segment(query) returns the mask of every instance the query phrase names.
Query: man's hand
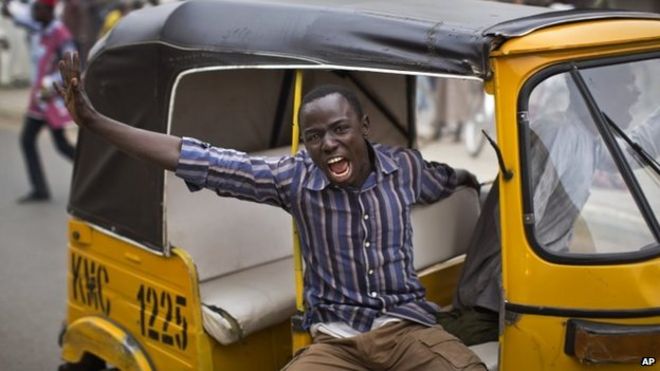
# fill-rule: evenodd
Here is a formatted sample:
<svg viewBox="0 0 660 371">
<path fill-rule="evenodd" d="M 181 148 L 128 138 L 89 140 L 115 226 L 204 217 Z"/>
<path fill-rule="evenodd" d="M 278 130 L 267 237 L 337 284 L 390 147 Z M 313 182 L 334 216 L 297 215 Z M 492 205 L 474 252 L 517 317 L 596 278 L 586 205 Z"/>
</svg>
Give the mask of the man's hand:
<svg viewBox="0 0 660 371">
<path fill-rule="evenodd" d="M 466 170 L 462 169 L 455 169 L 457 180 L 457 185 L 467 186 L 476 190 L 479 195 L 481 185 L 476 176 L 470 172 Z"/>
<path fill-rule="evenodd" d="M 71 115 L 73 120 L 81 127 L 88 127 L 94 123 L 98 118 L 99 114 L 93 107 L 84 90 L 80 76 L 80 63 L 78 53 L 66 53 L 63 59 L 59 61 L 58 65 L 62 79 L 62 87 L 56 83 L 52 83 L 56 92 L 63 97 L 67 108 Z"/>
<path fill-rule="evenodd" d="M 112 119 L 96 111 L 89 100 L 84 90 L 80 75 L 80 65 L 78 53 L 67 53 L 59 63 L 60 73 L 63 81 L 63 85 L 53 84 L 56 91 L 64 98 L 66 106 L 75 122 L 80 126 L 88 129 L 106 140 L 117 148 L 130 155 L 152 162 L 165 169 L 174 171 L 177 165 L 181 146 L 181 138 L 161 133 L 140 129 Z"/>
</svg>

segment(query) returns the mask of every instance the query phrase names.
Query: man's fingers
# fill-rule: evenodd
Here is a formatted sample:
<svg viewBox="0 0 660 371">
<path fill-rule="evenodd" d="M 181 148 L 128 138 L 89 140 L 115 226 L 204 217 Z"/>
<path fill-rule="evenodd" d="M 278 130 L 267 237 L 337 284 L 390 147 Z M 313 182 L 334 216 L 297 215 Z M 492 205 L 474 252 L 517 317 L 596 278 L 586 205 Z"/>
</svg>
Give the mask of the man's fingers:
<svg viewBox="0 0 660 371">
<path fill-rule="evenodd" d="M 66 52 L 64 56 L 60 62 L 60 70 L 63 71 L 63 77 L 67 82 L 71 80 L 71 78 L 75 77 L 75 70 L 74 53 L 70 52 Z"/>
<path fill-rule="evenodd" d="M 72 56 L 72 69 L 74 74 L 73 77 L 78 78 L 80 77 L 80 65 L 79 56 L 77 52 L 74 52 Z"/>
<path fill-rule="evenodd" d="M 68 84 L 68 76 L 66 68 L 66 64 L 64 60 L 60 60 L 58 63 L 58 70 L 59 68 L 61 79 L 62 77 L 63 85 L 66 87 Z"/>
</svg>

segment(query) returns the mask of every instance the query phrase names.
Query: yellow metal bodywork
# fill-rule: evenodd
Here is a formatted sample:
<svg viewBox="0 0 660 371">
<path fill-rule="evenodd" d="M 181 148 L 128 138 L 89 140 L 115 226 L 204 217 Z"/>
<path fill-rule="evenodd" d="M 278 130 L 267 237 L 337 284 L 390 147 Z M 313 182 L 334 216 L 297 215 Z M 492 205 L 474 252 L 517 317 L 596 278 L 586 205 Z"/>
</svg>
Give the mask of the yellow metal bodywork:
<svg viewBox="0 0 660 371">
<path fill-rule="evenodd" d="M 261 370 L 279 370 L 291 359 L 292 349 L 292 335 L 290 323 L 288 320 L 281 323 L 248 336 L 244 339 L 236 343 L 226 346 L 221 344 L 210 338 L 209 341 L 213 342 L 212 346 L 213 370 L 231 371 L 236 370 L 240 371 Z"/>
<path fill-rule="evenodd" d="M 296 309 L 298 315 L 302 315 L 305 309 L 303 292 L 304 286 L 302 253 L 298 230 L 295 224 L 295 220 L 292 220 L 294 273 L 296 296 Z M 303 70 L 297 70 L 295 76 L 295 81 L 293 103 L 292 139 L 291 154 L 294 155 L 298 152 L 300 133 L 300 126 L 298 113 L 301 105 L 303 84 Z M 292 333 L 292 349 L 293 353 L 308 345 L 312 342 L 310 334 L 305 331 L 294 331 Z"/>
<path fill-rule="evenodd" d="M 461 271 L 464 264 L 465 255 L 461 255 L 450 260 L 427 268 L 418 273 L 420 280 L 426 291 L 426 295 L 427 299 L 444 307 L 445 306 L 451 305 L 454 292 L 459 280 Z"/>
<path fill-rule="evenodd" d="M 296 295 L 296 309 L 300 312 L 304 311 L 303 282 L 303 268 L 302 255 L 299 234 L 294 220 L 292 220 L 293 224 L 292 230 L 293 252 Z M 298 70 L 295 75 L 295 81 L 293 105 L 292 139 L 291 154 L 295 155 L 298 151 L 299 140 L 300 132 L 299 117 L 297 113 L 300 107 L 301 101 L 303 81 L 303 75 L 302 71 Z"/>
<path fill-rule="evenodd" d="M 84 352 L 93 354 L 105 360 L 119 369 L 126 371 L 149 371 L 153 370 L 148 357 L 135 341 L 132 336 L 116 325 L 101 317 L 91 316 L 86 316 L 75 321 L 69 325 L 62 338 L 62 354 L 64 359 L 75 361 L 82 359 Z"/>
<path fill-rule="evenodd" d="M 575 359 L 564 354 L 564 343 L 566 319 L 558 317 L 523 315 L 516 323 L 505 326 L 501 343 L 500 370 L 509 371 L 524 370 L 547 371 L 596 370 L 601 371 L 626 371 L 639 368 L 639 360 L 634 364 L 582 364 Z M 607 320 L 611 323 L 630 324 L 660 323 L 660 316 L 640 319 L 630 320 Z M 657 353 L 648 355 L 657 357 Z"/>
<path fill-rule="evenodd" d="M 62 339 L 62 356 L 65 361 L 76 363 L 85 352 L 95 354 L 114 366 L 137 364 L 141 370 L 278 370 L 289 361 L 292 353 L 290 323 L 286 321 L 251 335 L 245 339 L 229 346 L 221 345 L 205 332 L 202 324 L 201 301 L 195 265 L 185 250 L 173 248 L 171 257 L 157 255 L 123 240 L 107 232 L 96 230 L 86 223 L 74 219 L 69 222 L 68 310 L 66 330 Z M 125 339 L 132 339 L 128 344 L 136 343 L 132 349 L 143 352 L 127 352 Z M 173 343 L 163 341 L 163 334 L 172 336 Z M 141 306 L 141 292 L 145 307 L 143 312 Z M 96 288 L 89 290 L 90 279 Z M 154 307 L 154 299 L 157 295 L 158 306 Z M 150 360 L 146 364 L 141 358 Z"/>
<path fill-rule="evenodd" d="M 527 36 L 506 42 L 493 56 L 491 61 L 494 72 L 493 84 L 496 100 L 497 136 L 505 164 L 514 174 L 510 181 L 500 180 L 501 225 L 503 280 L 505 302 L 536 307 L 598 311 L 641 310 L 660 307 L 660 290 L 657 285 L 660 274 L 660 259 L 656 258 L 641 262 L 610 265 L 565 265 L 546 262 L 534 252 L 526 237 L 523 220 L 520 148 L 517 119 L 517 106 L 519 92 L 526 80 L 542 69 L 561 62 L 585 60 L 640 53 L 660 50 L 660 22 L 636 20 L 608 20 L 558 26 L 535 32 Z M 563 352 L 566 318 L 527 314 L 519 316 L 514 322 L 506 325 L 500 338 L 500 364 L 502 370 L 584 370 L 587 366 L 580 364 Z M 658 317 L 648 317 L 620 322 L 604 317 L 603 322 L 654 324 L 660 323 Z M 627 370 L 631 365 L 598 365 L 604 370 Z"/>
<path fill-rule="evenodd" d="M 69 227 L 68 308 L 67 319 L 68 327 L 73 329 L 72 325 L 89 317 L 100 318 L 121 325 L 122 330 L 129 334 L 149 356 L 155 369 L 212 370 L 211 344 L 203 329 L 200 298 L 195 267 L 191 259 L 184 251 L 175 248 L 171 257 L 156 255 L 104 232 L 99 231 L 78 220 L 70 220 Z M 87 351 L 93 351 L 91 343 L 69 343 L 65 332 L 63 348 L 72 350 L 64 354 L 65 360 L 71 362 L 77 361 L 76 357 Z"/>
</svg>

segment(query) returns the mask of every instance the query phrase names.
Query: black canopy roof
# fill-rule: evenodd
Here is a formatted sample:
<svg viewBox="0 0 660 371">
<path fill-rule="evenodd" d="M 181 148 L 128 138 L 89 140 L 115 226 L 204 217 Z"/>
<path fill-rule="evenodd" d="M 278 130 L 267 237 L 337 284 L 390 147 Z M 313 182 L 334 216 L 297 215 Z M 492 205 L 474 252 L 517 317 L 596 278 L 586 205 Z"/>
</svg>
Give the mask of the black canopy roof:
<svg viewBox="0 0 660 371">
<path fill-rule="evenodd" d="M 485 78 L 489 74 L 487 60 L 490 51 L 503 41 L 547 26 L 587 19 L 621 17 L 650 17 L 644 13 L 599 11 L 585 11 L 553 12 L 547 8 L 523 6 L 491 1 L 461 0 L 385 0 L 373 1 L 339 0 L 249 0 L 223 1 L 204 0 L 173 3 L 129 14 L 95 50 L 97 56 L 110 49 L 148 43 L 162 43 L 168 47 L 237 56 L 224 59 L 227 63 L 244 61 L 241 55 L 261 55 L 280 59 L 281 63 L 311 63 L 420 72 L 429 72 Z"/>
<path fill-rule="evenodd" d="M 486 1 L 464 0 L 384 0 L 374 1 L 320 0 L 195 0 L 167 4 L 132 12 L 119 23 L 111 33 L 94 47 L 85 74 L 85 86 L 92 102 L 99 111 L 117 120 L 152 131 L 167 132 L 172 93 L 177 77 L 184 71 L 212 66 L 305 66 L 377 71 L 381 70 L 415 73 L 423 72 L 467 76 L 485 79 L 489 77 L 488 54 L 506 40 L 547 26 L 586 19 L 619 17 L 642 18 L 655 17 L 648 14 L 624 12 L 551 12 L 547 9 Z M 72 214 L 158 251 L 165 250 L 167 239 L 163 218 L 163 170 L 122 154 L 98 137 L 82 129 L 79 139 L 69 207 Z M 351 76 L 353 82 L 362 81 L 366 85 L 387 83 L 390 90 L 404 95 L 413 89 L 414 80 L 375 82 L 367 76 Z M 286 88 L 287 74 L 270 75 L 274 85 L 255 87 L 256 94 L 289 94 Z M 405 117 L 409 103 L 390 116 Z M 266 149 L 258 146 L 238 148 L 244 150 Z M 408 113 L 405 124 L 413 127 L 412 119 Z M 280 114 L 279 122 L 291 117 Z M 372 91 L 387 90 L 374 85 Z M 273 120 L 267 124 L 279 125 Z"/>
</svg>

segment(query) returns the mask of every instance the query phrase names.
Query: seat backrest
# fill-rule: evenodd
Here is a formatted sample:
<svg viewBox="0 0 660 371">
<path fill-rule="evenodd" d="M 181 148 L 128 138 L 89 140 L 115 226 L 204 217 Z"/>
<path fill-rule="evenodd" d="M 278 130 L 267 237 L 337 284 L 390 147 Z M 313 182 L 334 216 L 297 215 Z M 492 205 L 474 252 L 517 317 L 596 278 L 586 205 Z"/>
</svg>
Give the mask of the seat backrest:
<svg viewBox="0 0 660 371">
<path fill-rule="evenodd" d="M 169 172 L 166 181 L 166 196 L 167 230 L 169 241 L 176 246 L 184 248 L 192 257 L 196 264 L 200 281 L 206 280 L 286 257 L 292 255 L 292 224 L 290 215 L 281 209 L 231 198 L 219 197 L 213 192 L 203 191 L 191 193 L 183 181 Z M 278 157 L 289 153 L 289 147 L 282 147 L 257 154 Z"/>
<path fill-rule="evenodd" d="M 435 264 L 465 253 L 478 218 L 480 207 L 479 199 L 476 191 L 470 188 L 463 187 L 458 189 L 448 198 L 434 204 L 422 206 L 415 206 L 412 211 L 412 220 L 415 269 L 420 270 Z"/>
</svg>

